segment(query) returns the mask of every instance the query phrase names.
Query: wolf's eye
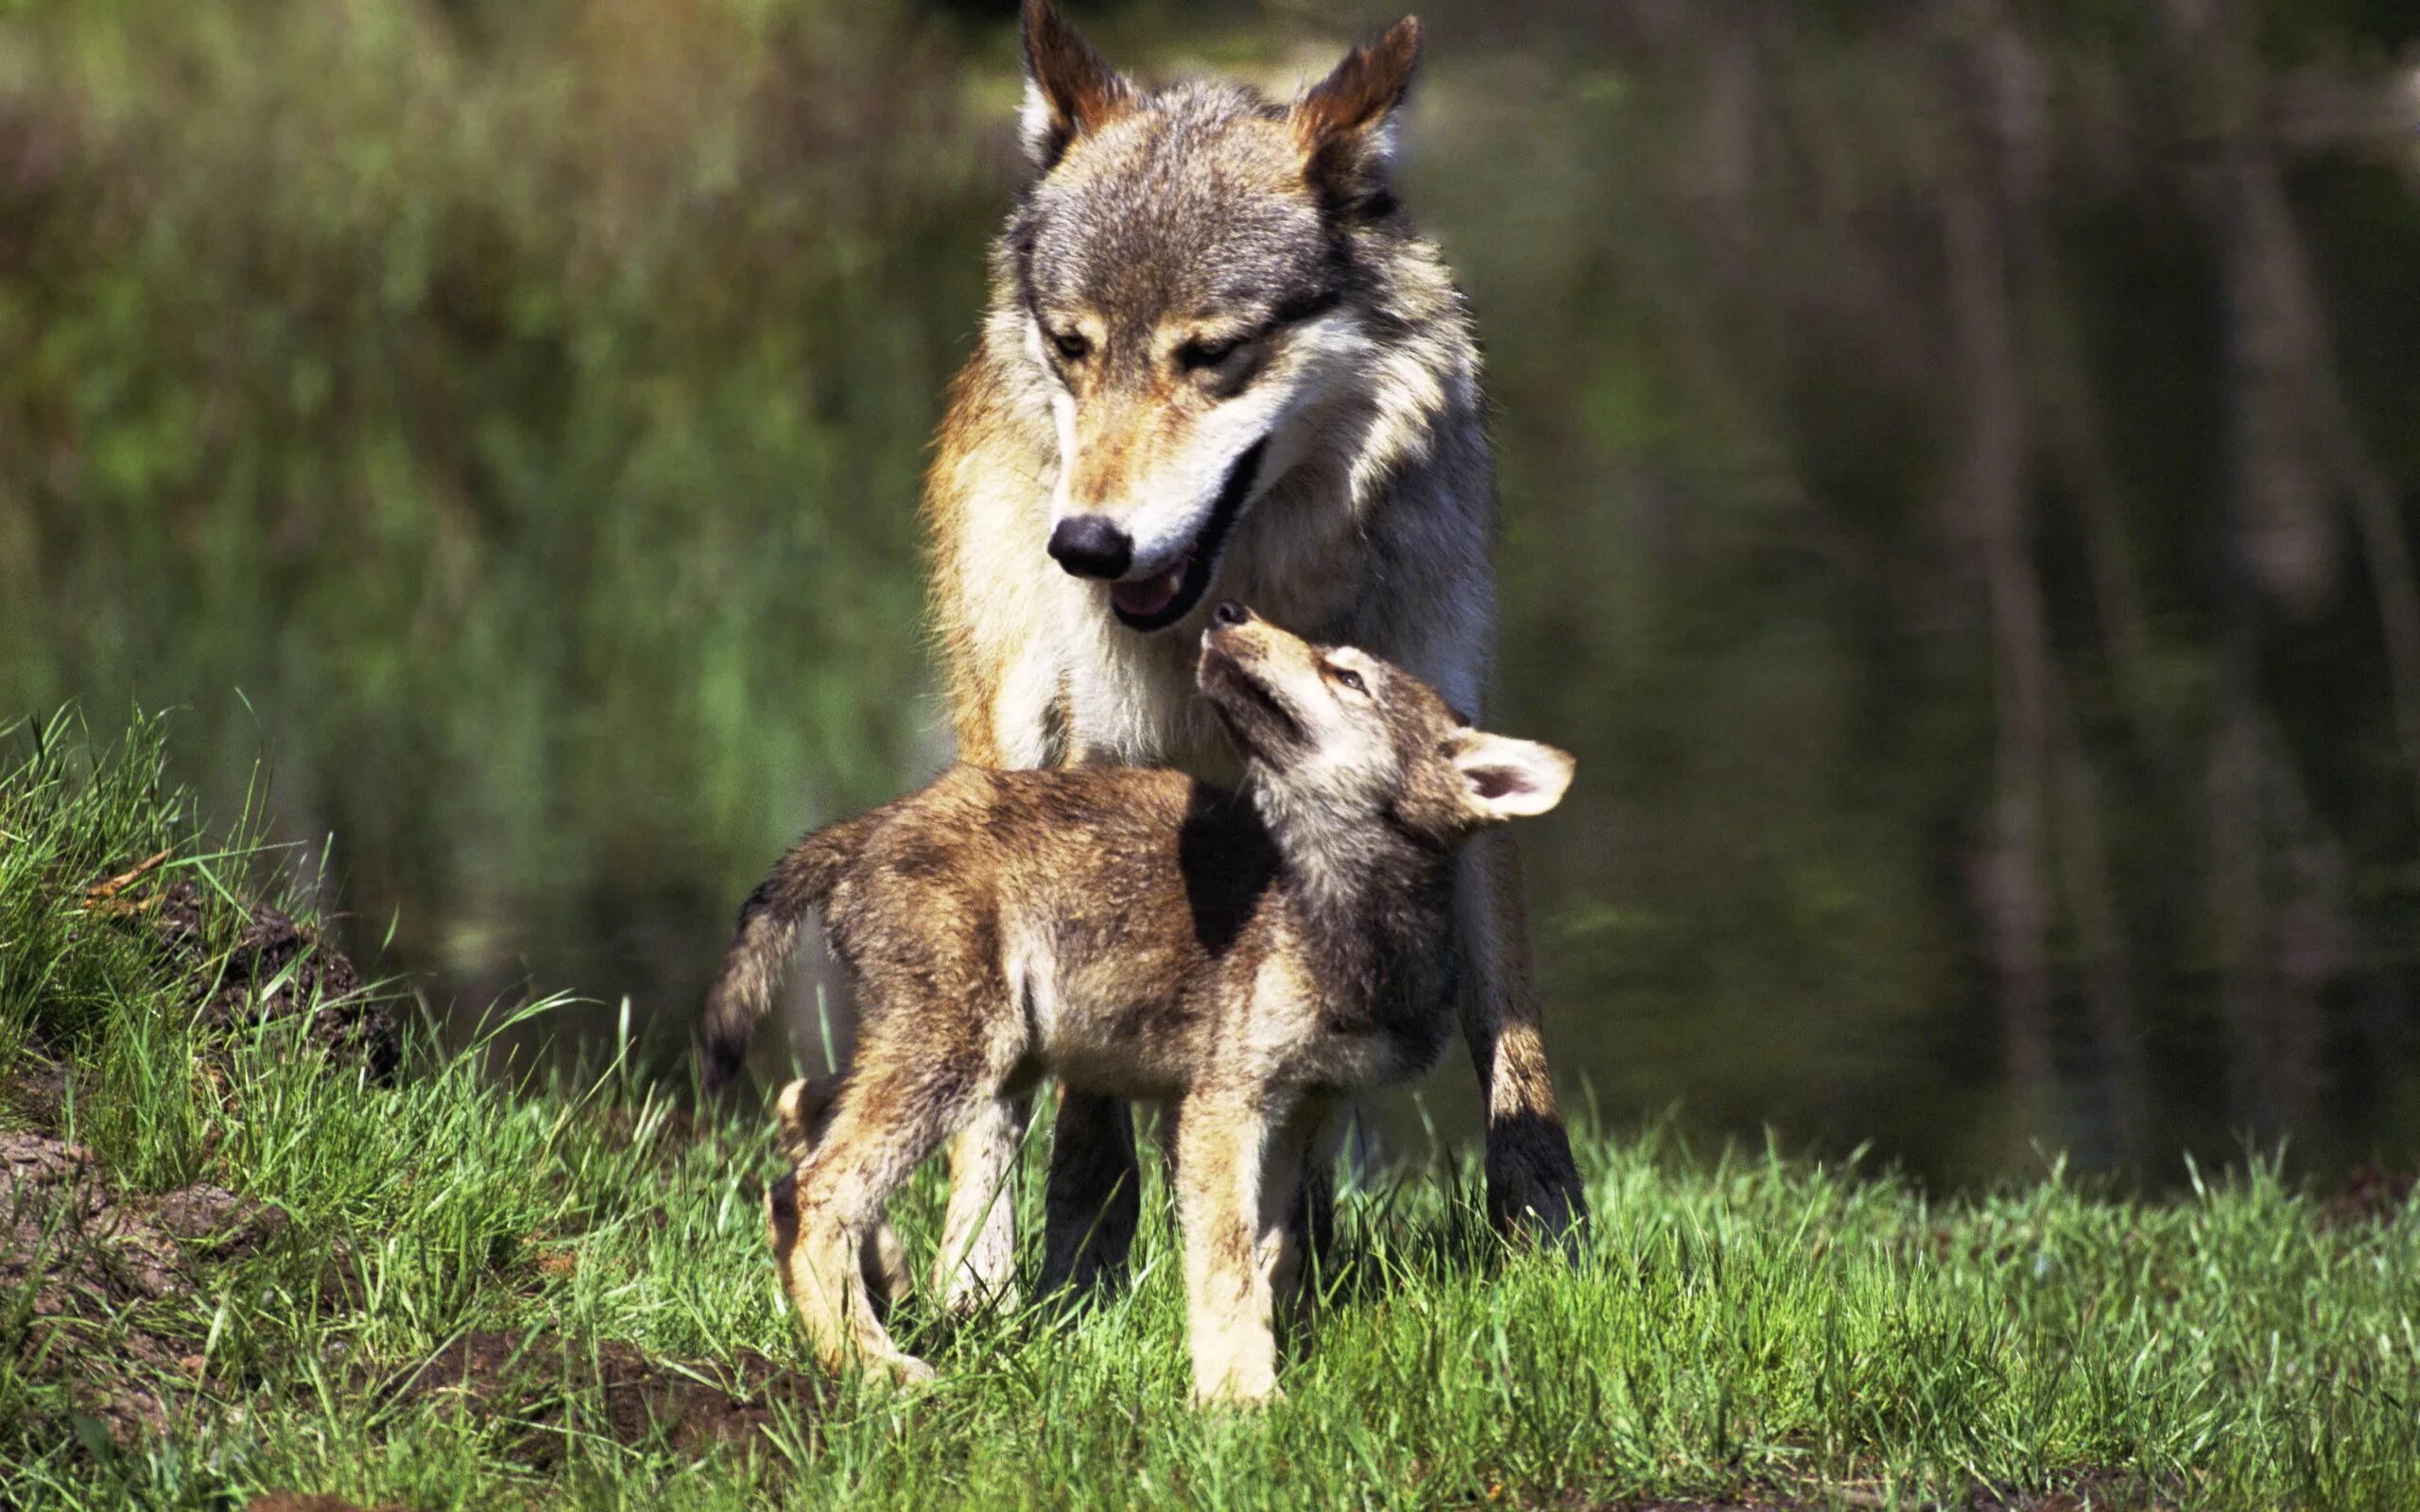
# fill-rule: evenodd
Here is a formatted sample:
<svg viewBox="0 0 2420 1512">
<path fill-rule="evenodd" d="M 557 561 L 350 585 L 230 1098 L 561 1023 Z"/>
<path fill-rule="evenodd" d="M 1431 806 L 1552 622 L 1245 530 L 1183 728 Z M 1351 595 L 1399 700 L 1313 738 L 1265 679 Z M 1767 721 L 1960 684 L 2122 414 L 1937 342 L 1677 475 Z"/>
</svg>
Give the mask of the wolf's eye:
<svg viewBox="0 0 2420 1512">
<path fill-rule="evenodd" d="M 1071 362 L 1082 360 L 1089 352 L 1092 347 L 1088 339 L 1077 332 L 1051 335 L 1052 344 L 1062 358 Z"/>
<path fill-rule="evenodd" d="M 1357 672 L 1351 669 L 1330 665 L 1327 669 L 1331 677 L 1341 685 L 1358 694 L 1366 694 L 1368 690 L 1364 679 Z"/>
<path fill-rule="evenodd" d="M 1244 338 L 1237 337 L 1221 340 L 1197 338 L 1189 340 L 1178 349 L 1176 359 L 1180 368 L 1189 371 L 1220 366 L 1244 344 Z"/>
</svg>

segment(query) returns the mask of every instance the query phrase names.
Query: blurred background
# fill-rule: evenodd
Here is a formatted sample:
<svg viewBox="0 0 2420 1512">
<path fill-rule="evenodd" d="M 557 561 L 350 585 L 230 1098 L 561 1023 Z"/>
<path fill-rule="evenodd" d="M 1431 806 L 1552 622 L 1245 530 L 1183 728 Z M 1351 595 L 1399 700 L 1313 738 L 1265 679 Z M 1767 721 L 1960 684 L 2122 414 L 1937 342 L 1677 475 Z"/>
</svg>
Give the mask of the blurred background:
<svg viewBox="0 0 2420 1512">
<path fill-rule="evenodd" d="M 2286 1139 L 2291 1166 L 2324 1175 L 2420 1149 L 2420 19 L 2406 0 L 1488 5 L 1433 4 L 1399 188 L 1471 291 L 1488 347 L 1503 482 L 1506 625 L 1495 721 L 1579 752 L 1574 799 L 1528 835 L 1552 1058 L 1567 1097 L 1619 1127 L 1669 1110 L 1691 1131 L 1877 1153 L 1944 1185 L 2039 1170 L 2045 1150 L 2155 1184 Z M 895 795 L 948 758 L 922 630 L 914 502 L 942 389 L 977 329 L 984 241 L 1021 180 L 1010 0 L 45 0 L 0 8 L 0 714 L 38 714 L 72 698 L 103 733 L 133 704 L 179 707 L 171 751 L 230 818 L 266 755 L 282 834 L 319 852 L 354 952 L 467 1015 L 528 988 L 596 999 L 562 1026 L 609 1036 L 622 999 L 666 1048 L 685 1036 L 739 900 L 796 832 Z M 1140 0 L 1070 8 L 1111 59 L 1142 75 L 1229 70 L 1290 88 L 1393 9 Z M 1448 1138 L 1473 1128 L 1473 1083 L 1458 1053 L 1426 1091 Z"/>
</svg>

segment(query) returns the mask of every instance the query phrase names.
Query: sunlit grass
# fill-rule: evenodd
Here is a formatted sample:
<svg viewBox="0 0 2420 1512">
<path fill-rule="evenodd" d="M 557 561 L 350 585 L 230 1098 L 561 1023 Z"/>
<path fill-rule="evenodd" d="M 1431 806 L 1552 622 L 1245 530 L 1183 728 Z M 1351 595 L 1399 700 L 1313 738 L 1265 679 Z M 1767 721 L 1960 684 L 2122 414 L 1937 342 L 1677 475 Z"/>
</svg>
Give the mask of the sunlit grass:
<svg viewBox="0 0 2420 1512">
<path fill-rule="evenodd" d="M 673 1101 L 686 1068 L 639 1066 L 628 1051 L 583 1074 L 518 1074 L 500 1031 L 544 1025 L 547 1005 L 496 1016 L 474 1044 L 443 1053 L 422 1035 L 397 1085 L 379 1088 L 268 1036 L 240 1041 L 206 1077 L 165 983 L 144 994 L 140 954 L 92 935 L 78 889 L 116 856 L 163 843 L 210 855 L 230 887 L 277 884 L 262 861 L 210 850 L 179 796 L 156 782 L 157 743 L 141 724 L 112 758 L 55 754 L 9 768 L 0 914 L 11 921 L 0 1033 L 70 1057 L 74 1128 L 133 1188 L 204 1178 L 284 1207 L 296 1241 L 206 1271 L 200 1291 L 151 1317 L 206 1363 L 164 1383 L 170 1431 L 125 1447 L 89 1430 L 58 1383 L 21 1370 L 22 1311 L 0 1297 L 0 1483 L 18 1505 L 223 1508 L 276 1487 L 413 1506 L 851 1507 L 1593 1505 L 1667 1497 L 1908 1507 L 1970 1494 L 2089 1486 L 2101 1505 L 2139 1486 L 2186 1505 L 2366 1507 L 2419 1504 L 2420 1213 L 2330 1226 L 2267 1165 L 2198 1184 L 2187 1199 L 2150 1206 L 2082 1188 L 2060 1172 L 1970 1201 L 1937 1203 L 1887 1174 L 1750 1151 L 1688 1152 L 1661 1129 L 1577 1141 L 1598 1221 L 1578 1261 L 1503 1249 L 1483 1230 L 1467 1160 L 1374 1177 L 1348 1195 L 1326 1302 L 1282 1376 L 1288 1400 L 1257 1415 L 1199 1414 L 1188 1403 L 1179 1268 L 1155 1154 L 1132 1288 L 1090 1311 L 1005 1307 L 952 1329 L 911 1306 L 900 1331 L 942 1367 L 938 1385 L 914 1398 L 840 1383 L 806 1419 L 781 1413 L 755 1442 L 700 1454 L 529 1422 L 380 1385 L 470 1330 L 526 1333 L 538 1359 L 579 1358 L 612 1342 L 711 1369 L 814 1371 L 778 1302 L 752 1191 L 774 1171 L 762 1116 L 752 1106 L 690 1122 Z M 899 1207 L 912 1251 L 929 1254 L 939 1189 L 929 1171 Z M 1028 1241 L 1037 1232 L 1039 1151 L 1030 1148 L 1018 1195 Z"/>
</svg>

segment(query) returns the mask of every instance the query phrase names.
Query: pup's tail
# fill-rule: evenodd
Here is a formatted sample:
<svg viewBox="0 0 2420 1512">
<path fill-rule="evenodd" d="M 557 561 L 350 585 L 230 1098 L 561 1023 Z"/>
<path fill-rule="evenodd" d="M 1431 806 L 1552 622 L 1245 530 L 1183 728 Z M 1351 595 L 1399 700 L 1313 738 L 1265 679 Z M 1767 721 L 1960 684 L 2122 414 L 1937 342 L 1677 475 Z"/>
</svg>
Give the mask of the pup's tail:
<svg viewBox="0 0 2420 1512">
<path fill-rule="evenodd" d="M 708 996 L 703 1017 L 704 1087 L 711 1092 L 736 1074 L 757 1024 L 766 1011 L 801 927 L 809 912 L 826 903 L 842 866 L 857 848 L 868 823 L 860 818 L 811 833 L 792 848 L 743 904 L 726 959 Z"/>
</svg>

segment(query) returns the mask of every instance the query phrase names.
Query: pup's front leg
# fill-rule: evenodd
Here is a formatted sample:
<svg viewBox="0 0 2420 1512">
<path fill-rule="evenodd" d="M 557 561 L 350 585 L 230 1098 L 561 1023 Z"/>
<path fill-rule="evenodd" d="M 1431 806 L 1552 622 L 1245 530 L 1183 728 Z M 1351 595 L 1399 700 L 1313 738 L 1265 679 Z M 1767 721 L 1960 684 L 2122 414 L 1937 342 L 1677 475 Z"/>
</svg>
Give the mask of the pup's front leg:
<svg viewBox="0 0 2420 1512">
<path fill-rule="evenodd" d="M 1283 1221 L 1265 1223 L 1264 1176 L 1271 1125 L 1263 1098 L 1256 1090 L 1198 1092 L 1184 1100 L 1179 1119 L 1177 1179 L 1188 1305 L 1188 1332 L 1197 1401 L 1253 1403 L 1276 1394 L 1272 1277 L 1284 1228 Z"/>
<path fill-rule="evenodd" d="M 1276 1227 L 1280 1241 L 1270 1275 L 1274 1305 L 1297 1340 L 1316 1300 L 1318 1275 L 1332 1258 L 1335 1220 L 1335 1165 L 1346 1121 L 1340 1107 L 1313 1098 L 1292 1116 L 1268 1159 L 1262 1201 L 1264 1228 Z"/>
</svg>

